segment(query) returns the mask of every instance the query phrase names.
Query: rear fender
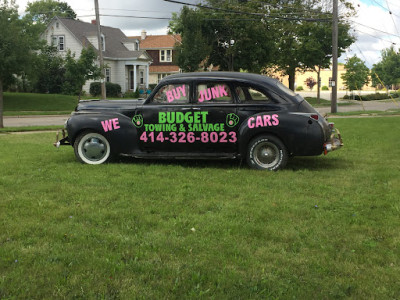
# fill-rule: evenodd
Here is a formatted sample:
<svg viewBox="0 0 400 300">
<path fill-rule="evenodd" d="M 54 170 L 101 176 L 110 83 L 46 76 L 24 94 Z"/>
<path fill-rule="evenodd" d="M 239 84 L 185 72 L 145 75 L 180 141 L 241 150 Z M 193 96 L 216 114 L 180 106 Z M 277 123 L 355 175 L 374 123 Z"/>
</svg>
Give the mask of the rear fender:
<svg viewBox="0 0 400 300">
<path fill-rule="evenodd" d="M 321 127 L 317 121 L 303 115 L 299 115 L 285 112 L 283 113 L 275 112 L 277 113 L 263 113 L 255 114 L 247 118 L 241 125 L 239 129 L 240 148 L 239 150 L 241 155 L 245 155 L 247 151 L 247 147 L 250 142 L 255 136 L 269 134 L 278 137 L 284 144 L 291 155 L 319 155 L 323 152 L 324 136 Z"/>
</svg>

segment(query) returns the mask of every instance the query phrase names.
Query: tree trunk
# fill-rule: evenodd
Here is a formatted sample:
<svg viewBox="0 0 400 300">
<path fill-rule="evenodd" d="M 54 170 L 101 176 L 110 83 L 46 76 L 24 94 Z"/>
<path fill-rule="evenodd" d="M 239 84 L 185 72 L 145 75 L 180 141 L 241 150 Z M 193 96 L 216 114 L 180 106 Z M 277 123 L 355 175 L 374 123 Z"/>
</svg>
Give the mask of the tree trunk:
<svg viewBox="0 0 400 300">
<path fill-rule="evenodd" d="M 295 69 L 289 69 L 287 73 L 288 73 L 289 79 L 289 89 L 292 89 L 290 90 L 295 91 Z"/>
<path fill-rule="evenodd" d="M 317 73 L 317 103 L 320 104 L 320 90 L 321 86 L 320 71 L 320 66 L 318 66 Z"/>
<path fill-rule="evenodd" d="M 0 128 L 4 128 L 3 121 L 3 106 L 4 108 L 3 101 L 3 83 L 1 79 L 0 80 Z"/>
</svg>

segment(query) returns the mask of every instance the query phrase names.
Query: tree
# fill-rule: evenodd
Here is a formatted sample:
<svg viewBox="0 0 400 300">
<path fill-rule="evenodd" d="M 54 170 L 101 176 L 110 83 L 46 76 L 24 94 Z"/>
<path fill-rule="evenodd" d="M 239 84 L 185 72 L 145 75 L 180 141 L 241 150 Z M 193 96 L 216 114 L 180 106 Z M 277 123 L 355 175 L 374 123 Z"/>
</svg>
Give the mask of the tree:
<svg viewBox="0 0 400 300">
<path fill-rule="evenodd" d="M 400 51 L 396 52 L 393 46 L 392 47 L 382 50 L 381 54 L 382 60 L 378 63 L 373 65 L 372 72 L 372 80 L 373 87 L 381 83 L 376 76 L 376 73 L 385 85 L 395 85 L 400 83 Z"/>
<path fill-rule="evenodd" d="M 329 24 L 314 22 L 308 22 L 300 28 L 299 40 L 301 45 L 299 54 L 304 62 L 305 68 L 315 71 L 317 74 L 317 101 L 320 102 L 320 92 L 321 84 L 320 73 L 321 69 L 330 67 L 332 55 L 332 29 L 330 23 Z M 338 29 L 338 56 L 356 40 L 350 33 L 350 25 L 346 23 L 342 20 L 339 24 Z"/>
<path fill-rule="evenodd" d="M 38 60 L 36 70 L 42 70 L 35 75 L 37 76 L 31 76 L 32 79 L 35 78 L 35 91 L 41 93 L 47 93 L 58 94 L 62 92 L 62 87 L 64 80 L 64 75 L 65 71 L 63 58 L 59 55 L 57 49 L 52 46 L 45 46 L 43 48 L 38 56 Z"/>
<path fill-rule="evenodd" d="M 185 72 L 193 72 L 199 70 L 200 65 L 209 54 L 211 50 L 202 34 L 202 15 L 197 13 L 185 6 L 183 6 L 179 19 L 175 13 L 171 23 L 175 32 L 179 32 L 181 35 L 182 43 L 175 45 L 176 55 L 174 58 L 175 63 Z"/>
<path fill-rule="evenodd" d="M 170 31 L 182 35 L 182 45 L 177 47 L 178 53 L 178 65 L 184 69 L 188 67 L 185 63 L 190 62 L 190 69 L 196 68 L 197 62 L 203 62 L 205 66 L 213 65 L 218 66 L 220 70 L 240 71 L 241 69 L 259 73 L 264 66 L 270 61 L 273 47 L 273 32 L 269 30 L 268 26 L 263 20 L 263 14 L 252 15 L 250 19 L 240 14 L 223 13 L 218 9 L 225 10 L 242 11 L 250 13 L 256 11 L 256 7 L 260 3 L 229 1 L 218 1 L 210 0 L 204 3 L 216 8 L 215 10 L 202 7 L 191 9 L 184 7 L 179 15 L 175 16 L 170 24 Z"/>
<path fill-rule="evenodd" d="M 363 61 L 356 56 L 353 56 L 347 60 L 345 66 L 346 72 L 340 76 L 343 79 L 346 86 L 350 91 L 363 89 L 361 88 L 369 82 L 369 73 L 370 73 L 368 68 Z"/>
<path fill-rule="evenodd" d="M 34 2 L 29 2 L 26 9 L 27 15 L 26 13 L 25 18 L 31 20 L 36 23 L 40 25 L 43 31 L 47 24 L 56 16 L 75 19 L 77 15 L 69 5 L 65 2 L 59 2 L 55 0 L 42 0 Z"/>
<path fill-rule="evenodd" d="M 296 70 L 308 70 L 312 69 L 318 73 L 317 84 L 318 82 L 318 93 L 320 89 L 320 69 L 328 67 L 332 56 L 332 27 L 330 11 L 326 10 L 327 4 L 322 1 L 308 0 L 310 1 L 290 1 L 291 4 L 286 4 L 282 10 L 280 6 L 274 7 L 271 11 L 287 18 L 276 23 L 274 28 L 278 32 L 277 47 L 279 54 L 274 62 L 277 67 L 276 69 L 289 77 L 289 88 L 294 90 L 295 78 L 295 74 Z M 350 34 L 350 27 L 343 18 L 339 23 L 339 28 L 338 53 L 339 55 L 356 40 Z M 342 13 L 347 15 L 352 13 L 353 9 L 351 5 L 344 1 L 343 8 L 347 10 Z M 297 13 L 301 13 L 303 17 L 301 21 L 293 17 L 293 10 Z"/>
<path fill-rule="evenodd" d="M 101 69 L 95 63 L 97 59 L 97 55 L 95 51 L 91 46 L 87 48 L 83 48 L 80 57 L 77 59 L 75 59 L 75 54 L 71 54 L 70 49 L 67 53 L 65 60 L 65 69 L 64 82 L 62 88 L 62 92 L 65 94 L 78 95 L 80 96 L 82 92 L 82 88 L 86 81 L 92 79 L 97 79 L 101 77 Z"/>
<path fill-rule="evenodd" d="M 205 61 L 207 65 L 211 64 L 216 65 L 222 70 L 243 70 L 258 73 L 268 67 L 289 76 L 289 87 L 294 90 L 295 74 L 296 70 L 316 69 L 316 66 L 325 67 L 329 66 L 332 50 L 332 33 L 330 12 L 324 8 L 328 6 L 319 0 L 304 0 L 247 1 L 234 1 L 207 0 L 195 9 L 184 8 L 180 15 L 176 15 L 170 25 L 172 31 L 184 35 L 191 32 L 190 25 L 194 23 L 198 24 L 196 32 L 200 38 L 191 38 L 187 40 L 183 39 L 181 49 L 187 49 L 185 54 L 183 50 L 179 54 L 186 57 L 182 60 L 187 62 L 199 53 L 198 48 L 202 48 L 203 52 L 200 61 Z M 351 27 L 342 20 L 339 26 L 339 53 L 349 46 L 354 40 L 349 33 Z M 184 16 L 190 10 L 190 19 Z M 184 69 L 184 64 L 179 66 Z"/>
<path fill-rule="evenodd" d="M 28 72 L 32 65 L 32 62 L 36 56 L 35 50 L 39 49 L 41 44 L 37 34 L 37 28 L 31 23 L 19 18 L 16 6 L 14 2 L 9 2 L 5 1 L 0 4 L 0 91 L 0 128 L 3 128 L 3 90 L 10 84 L 14 82 L 17 76 L 21 76 L 25 73 Z"/>
</svg>

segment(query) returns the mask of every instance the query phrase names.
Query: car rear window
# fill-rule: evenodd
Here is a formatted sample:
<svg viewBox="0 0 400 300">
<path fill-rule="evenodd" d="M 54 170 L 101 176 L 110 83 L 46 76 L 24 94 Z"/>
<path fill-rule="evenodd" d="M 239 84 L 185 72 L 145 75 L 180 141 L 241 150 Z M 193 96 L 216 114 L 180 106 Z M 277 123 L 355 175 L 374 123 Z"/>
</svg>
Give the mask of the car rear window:
<svg viewBox="0 0 400 300">
<path fill-rule="evenodd" d="M 257 88 L 249 86 L 238 86 L 234 89 L 241 103 L 268 103 L 273 102 L 269 96 L 264 92 Z"/>
<path fill-rule="evenodd" d="M 296 93 L 290 89 L 288 88 L 284 85 L 278 81 L 277 83 L 277 87 L 281 90 L 286 94 L 290 96 L 296 96 Z"/>
</svg>

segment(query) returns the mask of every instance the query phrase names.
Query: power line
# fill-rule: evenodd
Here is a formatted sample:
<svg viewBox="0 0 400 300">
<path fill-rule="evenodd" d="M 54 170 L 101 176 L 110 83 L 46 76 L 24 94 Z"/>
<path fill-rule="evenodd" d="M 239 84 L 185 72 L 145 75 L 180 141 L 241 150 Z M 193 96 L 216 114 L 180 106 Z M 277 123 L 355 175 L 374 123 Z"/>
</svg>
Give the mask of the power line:
<svg viewBox="0 0 400 300">
<path fill-rule="evenodd" d="M 363 24 L 360 23 L 355 21 L 350 21 L 361 26 L 377 31 L 385 34 L 391 36 L 400 37 L 400 36 L 392 33 L 386 32 L 376 28 L 374 28 L 370 26 Z"/>
<path fill-rule="evenodd" d="M 173 0 L 164 0 L 164 1 L 172 3 L 196 7 L 206 9 L 231 13 L 236 14 L 250 15 L 257 16 L 265 18 L 279 19 L 286 20 L 301 21 L 322 22 L 331 22 L 331 19 L 323 18 L 316 19 L 312 18 L 305 18 L 299 17 L 295 18 L 287 17 L 282 17 L 277 15 L 275 16 L 270 16 L 265 14 L 249 12 L 237 11 L 230 9 L 228 9 L 212 7 L 200 4 L 192 4 L 184 2 Z"/>
<path fill-rule="evenodd" d="M 392 13 L 390 10 L 389 6 L 388 1 L 386 1 L 389 11 L 391 18 L 395 28 L 398 35 L 400 35 L 395 22 L 393 18 Z"/>
<path fill-rule="evenodd" d="M 393 42 L 382 38 L 380 37 L 375 36 L 369 33 L 356 29 L 353 30 L 361 33 L 366 34 L 377 39 L 390 43 L 394 45 L 395 45 L 397 44 Z"/>
<path fill-rule="evenodd" d="M 385 10 L 389 12 L 390 15 L 395 15 L 395 16 L 400 18 L 400 16 L 396 14 L 395 14 L 388 8 L 387 8 L 378 2 L 374 0 L 370 0 L 375 3 L 379 6 Z"/>
</svg>

